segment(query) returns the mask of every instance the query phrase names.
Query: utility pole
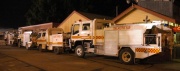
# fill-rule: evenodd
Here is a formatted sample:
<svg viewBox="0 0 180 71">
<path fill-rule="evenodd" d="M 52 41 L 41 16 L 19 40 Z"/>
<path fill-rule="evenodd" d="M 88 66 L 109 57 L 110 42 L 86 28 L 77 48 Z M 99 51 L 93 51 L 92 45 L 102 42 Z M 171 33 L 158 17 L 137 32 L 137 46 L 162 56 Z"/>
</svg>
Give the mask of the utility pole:
<svg viewBox="0 0 180 71">
<path fill-rule="evenodd" d="M 118 16 L 118 6 L 116 6 L 116 16 Z"/>
</svg>

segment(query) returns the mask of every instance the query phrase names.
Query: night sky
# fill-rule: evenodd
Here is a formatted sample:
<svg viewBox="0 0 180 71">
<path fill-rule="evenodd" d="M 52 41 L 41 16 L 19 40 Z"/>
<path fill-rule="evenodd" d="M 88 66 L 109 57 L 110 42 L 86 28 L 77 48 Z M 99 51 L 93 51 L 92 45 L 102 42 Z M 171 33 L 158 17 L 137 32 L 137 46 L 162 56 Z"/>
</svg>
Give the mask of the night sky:
<svg viewBox="0 0 180 71">
<path fill-rule="evenodd" d="M 26 20 L 24 16 L 24 15 L 27 11 L 29 8 L 31 4 L 31 1 L 29 0 L 1 0 L 0 3 L 0 27 L 3 28 L 16 28 L 23 25 L 23 23 L 24 25 Z"/>
<path fill-rule="evenodd" d="M 0 3 L 0 28 L 16 28 L 21 27 L 26 25 L 26 20 L 25 15 L 28 10 L 31 6 L 32 5 L 32 1 L 30 0 L 1 0 Z M 101 10 L 102 8 L 106 10 L 107 9 L 109 8 L 103 8 L 106 7 L 110 7 L 115 4 L 111 4 L 113 5 L 110 4 L 111 6 L 107 6 L 98 5 L 98 6 L 94 12 L 92 13 L 106 15 L 108 16 L 115 17 L 114 13 L 113 15 L 110 15 L 110 14 L 103 11 L 104 12 L 96 11 L 97 10 Z M 119 7 L 120 5 L 119 10 L 120 10 L 119 13 L 120 13 L 130 6 L 129 4 L 128 6 L 126 2 L 125 4 L 125 0 L 115 0 L 118 1 Z M 176 0 L 175 4 L 176 4 L 180 6 L 180 0 Z M 113 9 L 115 9 L 114 6 Z"/>
<path fill-rule="evenodd" d="M 1 0 L 0 3 L 0 28 L 17 28 L 23 26 L 27 25 L 26 24 L 26 19 L 25 15 L 28 10 L 31 6 L 32 5 L 32 1 L 30 0 Z M 101 7 L 104 7 L 100 5 L 98 5 Z M 95 13 L 98 14 L 100 13 Z M 108 7 L 107 5 L 106 7 Z M 102 15 L 104 15 L 103 13 Z"/>
</svg>

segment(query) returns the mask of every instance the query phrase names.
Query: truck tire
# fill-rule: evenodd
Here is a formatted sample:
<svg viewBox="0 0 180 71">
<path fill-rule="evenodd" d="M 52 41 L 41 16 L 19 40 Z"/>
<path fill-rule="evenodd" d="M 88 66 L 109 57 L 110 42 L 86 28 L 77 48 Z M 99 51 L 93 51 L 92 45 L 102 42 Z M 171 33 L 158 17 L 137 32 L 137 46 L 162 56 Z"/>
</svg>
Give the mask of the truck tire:
<svg viewBox="0 0 180 71">
<path fill-rule="evenodd" d="M 84 57 L 85 55 L 84 49 L 83 49 L 82 45 L 78 45 L 75 50 L 76 55 L 79 57 Z"/>
<path fill-rule="evenodd" d="M 28 43 L 26 43 L 26 49 L 29 50 L 31 48 L 28 47 Z"/>
<path fill-rule="evenodd" d="M 41 52 L 43 52 L 42 45 L 39 45 L 38 50 Z"/>
<path fill-rule="evenodd" d="M 130 49 L 128 48 L 124 48 L 126 49 L 121 50 L 119 54 L 119 58 L 121 63 L 126 64 L 134 64 L 134 52 Z"/>
<path fill-rule="evenodd" d="M 56 54 L 60 54 L 61 53 L 60 48 L 61 47 L 54 47 L 54 53 Z"/>
<path fill-rule="evenodd" d="M 21 46 L 21 42 L 18 42 L 18 48 L 22 47 Z"/>
</svg>

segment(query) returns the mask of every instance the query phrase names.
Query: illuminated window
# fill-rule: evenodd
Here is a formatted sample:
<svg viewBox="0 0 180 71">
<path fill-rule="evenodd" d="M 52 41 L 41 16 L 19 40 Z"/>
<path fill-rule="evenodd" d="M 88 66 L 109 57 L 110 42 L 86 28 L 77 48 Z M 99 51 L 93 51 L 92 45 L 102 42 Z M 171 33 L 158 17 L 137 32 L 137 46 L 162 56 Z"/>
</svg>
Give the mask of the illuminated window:
<svg viewBox="0 0 180 71">
<path fill-rule="evenodd" d="M 170 26 L 174 26 L 173 23 L 169 23 Z"/>
</svg>

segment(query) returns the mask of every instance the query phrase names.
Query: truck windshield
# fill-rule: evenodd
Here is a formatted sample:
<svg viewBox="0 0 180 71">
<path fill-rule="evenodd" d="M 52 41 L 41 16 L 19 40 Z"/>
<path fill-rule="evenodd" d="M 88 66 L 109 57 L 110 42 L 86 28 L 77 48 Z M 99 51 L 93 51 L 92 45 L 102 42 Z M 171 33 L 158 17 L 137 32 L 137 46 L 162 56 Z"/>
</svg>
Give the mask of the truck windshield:
<svg viewBox="0 0 180 71">
<path fill-rule="evenodd" d="M 75 24 L 73 28 L 73 35 L 79 33 L 79 24 Z"/>
<path fill-rule="evenodd" d="M 42 37 L 41 36 L 41 33 L 38 33 L 37 39 L 38 38 Z"/>
<path fill-rule="evenodd" d="M 156 35 L 154 34 L 155 35 L 150 34 L 152 35 L 145 35 L 145 44 L 149 45 L 150 44 L 156 44 L 157 43 L 156 40 Z"/>
<path fill-rule="evenodd" d="M 42 36 L 43 37 L 47 34 L 45 33 L 43 33 Z"/>
</svg>

